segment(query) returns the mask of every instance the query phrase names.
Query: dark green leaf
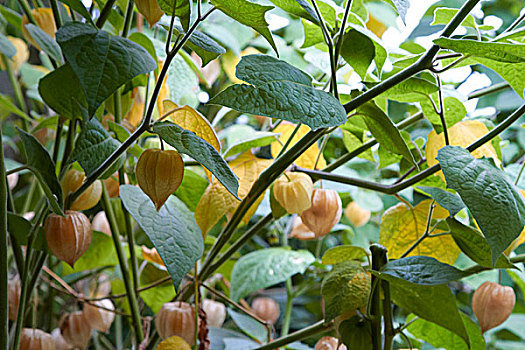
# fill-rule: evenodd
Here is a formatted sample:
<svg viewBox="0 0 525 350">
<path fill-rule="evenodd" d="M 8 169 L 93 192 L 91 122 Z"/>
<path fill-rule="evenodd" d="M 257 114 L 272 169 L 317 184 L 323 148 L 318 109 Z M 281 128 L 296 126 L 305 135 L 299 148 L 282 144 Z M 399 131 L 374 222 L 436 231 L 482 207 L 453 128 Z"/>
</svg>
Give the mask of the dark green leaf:
<svg viewBox="0 0 525 350">
<path fill-rule="evenodd" d="M 34 136 L 22 130 L 17 128 L 24 146 L 26 157 L 26 164 L 37 177 L 41 184 L 52 210 L 58 214 L 63 215 L 62 207 L 63 203 L 62 192 L 61 186 L 57 178 L 55 171 L 55 165 L 48 152 Z"/>
<path fill-rule="evenodd" d="M 463 253 L 464 253 L 471 259 L 478 264 L 485 267 L 492 267 L 492 262 L 490 246 L 485 238 L 478 230 L 465 225 L 458 221 L 452 218 L 447 218 L 447 222 L 452 236 L 454 240 Z M 497 261 L 495 267 L 500 268 L 512 268 L 513 266 L 505 255 L 501 254 Z"/>
<path fill-rule="evenodd" d="M 309 252 L 305 250 L 295 251 L 284 248 L 269 248 L 252 252 L 244 256 L 238 260 L 233 269 L 231 279 L 231 288 L 230 295 L 233 300 L 237 301 L 247 295 L 257 290 L 271 286 L 284 281 L 295 274 L 300 273 L 304 273 L 307 267 L 315 261 L 315 257 Z"/>
<path fill-rule="evenodd" d="M 251 317 L 247 315 L 234 311 L 229 308 L 228 313 L 237 326 L 246 334 L 254 339 L 264 342 L 267 341 L 268 331 L 266 327 L 262 324 Z"/>
<path fill-rule="evenodd" d="M 182 201 L 183 201 L 190 211 L 195 212 L 198 203 L 200 199 L 204 193 L 209 183 L 206 179 L 192 171 L 187 168 L 184 171 L 184 176 L 181 184 L 177 190 L 174 194 Z"/>
<path fill-rule="evenodd" d="M 226 106 L 241 112 L 272 117 L 298 123 L 303 123 L 314 129 L 342 125 L 346 120 L 346 112 L 339 102 L 329 93 L 307 86 L 288 81 L 272 81 L 257 87 L 243 84 L 230 86 L 214 97 L 209 103 Z"/>
<path fill-rule="evenodd" d="M 26 29 L 27 29 L 31 36 L 41 49 L 46 53 L 54 60 L 59 63 L 63 62 L 61 50 L 56 41 L 40 28 L 31 23 L 26 25 Z"/>
<path fill-rule="evenodd" d="M 466 206 L 458 195 L 436 187 L 432 187 L 420 186 L 418 188 L 429 195 L 441 206 L 449 211 L 451 217 L 453 217 Z"/>
<path fill-rule="evenodd" d="M 357 112 L 364 116 L 365 122 L 373 135 L 381 146 L 385 147 L 390 152 L 401 155 L 412 164 L 418 166 L 408 146 L 399 131 L 387 115 L 373 103 L 367 103 L 358 108 Z"/>
<path fill-rule="evenodd" d="M 325 252 L 322 258 L 322 263 L 326 265 L 331 265 L 346 261 L 355 260 L 361 260 L 368 255 L 367 251 L 362 247 L 346 245 L 342 245 L 331 248 Z"/>
<path fill-rule="evenodd" d="M 18 244 L 23 246 L 27 246 L 28 242 L 28 235 L 33 225 L 26 219 L 22 216 L 8 211 L 7 216 L 7 228 L 9 233 L 15 237 Z M 32 248 L 38 250 L 46 250 L 47 248 L 45 237 L 45 233 L 43 227 L 40 227 L 37 233 L 33 242 Z"/>
<path fill-rule="evenodd" d="M 148 36 L 142 33 L 138 32 L 133 32 L 135 33 L 130 34 L 128 38 L 132 41 L 143 47 L 150 55 L 155 61 L 157 61 L 157 57 L 154 44 Z"/>
<path fill-rule="evenodd" d="M 157 133 L 163 140 L 175 148 L 181 153 L 187 154 L 208 169 L 225 187 L 232 194 L 237 197 L 238 185 L 237 178 L 226 162 L 216 150 L 208 143 L 194 134 L 193 132 L 183 129 L 177 125 L 170 122 L 160 122 L 153 125 L 153 132 Z"/>
<path fill-rule="evenodd" d="M 375 47 L 373 41 L 366 35 L 354 29 L 352 29 L 345 33 L 341 51 L 341 55 L 345 60 L 355 71 L 364 81 L 368 69 L 375 56 Z"/>
<path fill-rule="evenodd" d="M 178 17 L 185 31 L 189 30 L 189 26 L 191 17 L 192 1 L 190 0 L 179 0 L 175 1 L 171 0 L 158 0 L 158 3 L 162 11 L 169 16 L 173 14 Z M 175 3 L 175 11 L 173 11 L 173 6 Z"/>
<path fill-rule="evenodd" d="M 39 81 L 38 90 L 40 95 L 46 104 L 58 114 L 63 117 L 71 119 L 81 117 L 87 119 L 88 114 L 86 98 L 83 91 L 78 78 L 68 63 L 49 73 Z"/>
<path fill-rule="evenodd" d="M 449 49 L 466 55 L 482 57 L 492 60 L 505 63 L 521 63 L 525 62 L 525 45 L 491 42 L 484 42 L 466 39 L 458 39 L 441 38 L 434 40 L 434 43 L 445 49 Z"/>
<path fill-rule="evenodd" d="M 407 318 L 408 330 L 413 336 L 426 342 L 437 348 L 460 350 L 484 350 L 486 347 L 484 338 L 479 327 L 469 317 L 462 313 L 461 315 L 470 340 L 470 349 L 462 339 L 452 332 L 444 328 L 420 318 L 421 319 L 414 320 L 415 316 L 411 315 Z"/>
<path fill-rule="evenodd" d="M 189 48 L 195 52 L 202 60 L 202 66 L 205 66 L 211 61 L 218 57 L 219 55 L 223 54 L 227 51 L 213 39 L 207 35 L 199 31 L 194 31 L 186 44 Z M 184 30 L 180 26 L 176 25 L 174 27 L 175 35 L 178 31 L 179 34 L 185 34 Z"/>
<path fill-rule="evenodd" d="M 59 0 L 59 1 L 68 6 L 90 22 L 92 24 L 94 23 L 93 22 L 90 14 L 86 8 L 81 1 L 82 0 Z"/>
<path fill-rule="evenodd" d="M 455 146 L 446 146 L 438 151 L 437 158 L 445 176 L 448 187 L 457 191 L 479 225 L 491 249 L 493 266 L 501 254 L 521 232 L 525 224 L 525 206 L 521 196 L 515 186 L 510 182 L 502 171 L 496 168 L 488 158 L 476 159 L 465 149 Z"/>
<path fill-rule="evenodd" d="M 266 55 L 255 54 L 242 57 L 236 68 L 236 77 L 250 84 L 258 87 L 268 82 L 281 80 L 288 81 L 304 85 L 311 86 L 312 84 L 312 80 L 311 76 L 286 62 L 270 56 Z"/>
<path fill-rule="evenodd" d="M 341 336 L 341 340 L 343 344 L 345 344 L 348 349 L 371 350 L 373 349 L 372 345 L 373 341 L 372 338 L 372 334 L 371 323 L 367 320 L 361 319 L 357 316 L 350 317 L 351 318 L 340 323 L 338 327 L 338 332 Z"/>
<path fill-rule="evenodd" d="M 457 307 L 456 300 L 450 289 L 446 284 L 432 285 L 423 285 L 415 284 L 388 274 L 381 274 L 380 278 L 389 282 L 392 299 L 394 303 L 402 308 L 407 312 L 411 312 L 426 320 L 437 324 L 447 329 L 456 334 L 468 344 L 469 340 L 464 324 Z"/>
<path fill-rule="evenodd" d="M 462 278 L 466 276 L 464 272 L 450 265 L 442 263 L 434 258 L 425 256 L 413 256 L 394 260 L 389 262 L 381 269 L 380 274 L 388 274 L 419 285 L 436 285 L 448 283 Z"/>
<path fill-rule="evenodd" d="M 211 2 L 218 9 L 230 17 L 242 24 L 251 27 L 265 38 L 270 44 L 277 53 L 277 49 L 265 18 L 265 13 L 275 7 L 271 6 L 265 6 L 253 3 L 247 0 L 212 0 Z"/>
<path fill-rule="evenodd" d="M 353 313 L 357 309 L 365 311 L 370 289 L 370 276 L 364 270 L 357 261 L 345 261 L 334 265 L 332 270 L 327 274 L 322 283 L 321 290 L 321 295 L 325 304 L 325 319 L 329 321 L 343 314 Z"/>
<path fill-rule="evenodd" d="M 77 22 L 71 22 L 63 25 L 57 32 L 56 37 L 64 55 L 78 78 L 85 93 L 90 117 L 94 114 L 98 107 L 122 85 L 130 81 L 137 75 L 154 70 L 157 64 L 144 48 L 125 38 L 110 35 L 104 31 L 96 29 L 90 25 Z"/>
<path fill-rule="evenodd" d="M 168 270 L 173 281 L 176 290 L 185 275 L 194 267 L 194 263 L 202 256 L 204 247 L 203 238 L 192 214 L 178 198 L 171 196 L 162 208 L 157 212 L 153 203 L 138 187 L 131 185 L 122 185 L 119 194 L 126 208 L 144 231 L 154 245 Z"/>
<path fill-rule="evenodd" d="M 8 39 L 4 34 L 0 32 L 0 53 L 4 55 L 9 58 L 13 57 L 17 52 L 16 48 L 15 47 Z"/>
<path fill-rule="evenodd" d="M 113 138 L 108 133 L 96 118 L 93 119 L 85 123 L 84 126 L 75 143 L 75 147 L 70 157 L 70 163 L 78 161 L 85 172 L 87 177 L 91 176 L 96 170 L 122 143 Z M 120 168 L 121 168 L 125 160 L 125 154 L 122 154 L 105 173 L 100 176 L 104 179 L 108 178 Z"/>
</svg>

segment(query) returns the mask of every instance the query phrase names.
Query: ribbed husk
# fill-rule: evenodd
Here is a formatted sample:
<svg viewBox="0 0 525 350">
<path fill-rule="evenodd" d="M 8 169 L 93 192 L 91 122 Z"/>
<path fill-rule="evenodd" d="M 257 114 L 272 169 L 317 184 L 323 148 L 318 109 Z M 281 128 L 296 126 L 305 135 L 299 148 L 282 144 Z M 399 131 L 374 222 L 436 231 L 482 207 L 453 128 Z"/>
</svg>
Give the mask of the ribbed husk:
<svg viewBox="0 0 525 350">
<path fill-rule="evenodd" d="M 173 336 L 178 336 L 185 340 L 190 346 L 194 346 L 195 318 L 195 309 L 190 305 L 183 302 L 171 302 L 164 304 L 157 314 L 155 320 L 155 325 L 160 337 L 163 339 Z"/>
<path fill-rule="evenodd" d="M 511 314 L 515 304 L 515 294 L 513 288 L 506 286 L 502 286 L 497 283 L 491 282 L 484 282 L 474 293 L 472 303 L 473 310 L 478 320 L 483 333 L 503 323 Z"/>
</svg>

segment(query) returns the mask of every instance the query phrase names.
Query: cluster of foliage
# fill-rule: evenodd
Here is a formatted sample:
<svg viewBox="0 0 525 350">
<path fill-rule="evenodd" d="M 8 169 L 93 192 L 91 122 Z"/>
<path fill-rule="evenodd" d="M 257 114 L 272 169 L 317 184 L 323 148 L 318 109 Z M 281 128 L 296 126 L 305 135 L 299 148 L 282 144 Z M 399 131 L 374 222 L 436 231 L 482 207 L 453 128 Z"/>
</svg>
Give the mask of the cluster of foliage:
<svg viewBox="0 0 525 350">
<path fill-rule="evenodd" d="M 398 29 L 411 21 L 409 0 L 174 0 L 97 0 L 89 3 L 76 0 L 5 0 L 0 6 L 0 113 L 2 145 L 0 175 L 0 349 L 138 348 L 143 349 L 347 349 L 438 348 L 453 349 L 520 348 L 525 340 L 525 274 L 525 227 L 524 129 L 517 123 L 525 111 L 525 13 L 518 1 L 442 0 L 430 6 L 406 39 Z M 484 78 L 486 86 L 472 86 Z"/>
</svg>

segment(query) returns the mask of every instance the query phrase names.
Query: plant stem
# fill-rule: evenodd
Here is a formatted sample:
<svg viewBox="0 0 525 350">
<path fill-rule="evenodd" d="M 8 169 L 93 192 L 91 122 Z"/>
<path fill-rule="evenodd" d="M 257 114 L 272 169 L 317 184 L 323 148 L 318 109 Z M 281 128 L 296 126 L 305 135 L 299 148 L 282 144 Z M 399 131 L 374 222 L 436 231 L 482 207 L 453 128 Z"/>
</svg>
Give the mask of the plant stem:
<svg viewBox="0 0 525 350">
<path fill-rule="evenodd" d="M 376 284 L 376 288 L 372 291 L 370 308 L 372 335 L 372 350 L 380 350 L 382 338 L 381 333 L 381 320 L 382 316 L 381 309 L 381 282 L 376 275 L 372 275 L 372 285 Z M 387 258 L 387 249 L 378 244 L 372 244 L 370 248 L 372 259 L 372 268 L 374 271 L 378 271 L 386 264 Z"/>
<path fill-rule="evenodd" d="M 57 5 L 57 1 L 55 0 L 50 0 L 51 7 L 52 9 L 53 15 L 55 22 L 57 31 L 62 25 L 62 22 L 59 10 Z"/>
<path fill-rule="evenodd" d="M 422 241 L 428 237 L 429 237 L 430 228 L 430 224 L 432 219 L 433 213 L 435 206 L 436 206 L 434 201 L 432 201 L 431 206 L 430 204 L 429 209 L 427 217 L 426 227 L 424 233 L 413 243 L 411 247 L 410 247 L 402 254 L 400 258 L 403 258 L 409 255 Z"/>
<path fill-rule="evenodd" d="M 126 12 L 124 24 L 123 29 L 121 36 L 125 38 L 128 36 L 132 21 L 134 12 L 134 0 L 129 0 Z"/>
<path fill-rule="evenodd" d="M 443 130 L 445 141 L 445 145 L 450 145 L 449 137 L 445 116 L 444 99 L 442 91 L 441 81 L 439 75 L 436 74 L 436 78 L 438 83 L 439 91 L 438 90 L 439 104 L 439 115 Z"/>
<path fill-rule="evenodd" d="M 103 206 L 107 216 L 111 230 L 111 232 L 121 271 L 127 295 L 128 303 L 129 301 L 132 316 L 132 320 L 134 328 L 136 344 L 140 344 L 144 337 L 140 317 L 140 313 L 136 296 L 130 277 L 125 256 L 120 241 L 120 235 L 118 230 L 118 226 L 110 199 L 105 187 L 104 183 L 102 183 L 103 189 L 102 199 L 103 201 Z"/>
<path fill-rule="evenodd" d="M 469 94 L 467 98 L 470 99 L 478 98 L 489 94 L 503 90 L 510 88 L 510 84 L 506 82 L 502 82 L 500 83 L 494 84 L 485 88 L 480 89 L 476 90 Z"/>
<path fill-rule="evenodd" d="M 305 339 L 318 334 L 325 333 L 333 329 L 333 324 L 331 323 L 325 324 L 324 321 L 320 321 L 312 325 L 290 334 L 286 336 L 281 337 L 267 344 L 266 344 L 254 349 L 257 350 L 273 350 L 299 340 Z"/>
<path fill-rule="evenodd" d="M 19 82 L 16 76 L 16 74 L 13 68 L 10 60 L 4 55 L 0 54 L 2 61 L 3 65 L 7 72 L 9 80 L 13 89 L 15 100 L 18 106 L 25 112 L 28 117 L 30 117 Z M 29 130 L 26 119 L 22 118 L 21 120 L 22 124 L 22 129 L 27 132 Z"/>
<path fill-rule="evenodd" d="M 28 18 L 29 22 L 35 25 L 38 25 L 31 11 L 31 9 L 29 5 L 26 0 L 18 0 L 18 2 L 22 9 L 24 13 Z"/>
<path fill-rule="evenodd" d="M 475 265 L 473 266 L 468 268 L 464 270 L 468 275 L 477 274 L 477 273 L 494 269 L 491 267 L 487 267 L 479 265 Z M 525 254 L 521 254 L 510 258 L 509 259 L 511 263 L 525 263 Z"/>
<path fill-rule="evenodd" d="M 284 317 L 283 323 L 281 331 L 281 335 L 282 337 L 288 335 L 289 331 L 290 324 L 292 311 L 293 307 L 293 292 L 292 287 L 293 289 L 291 277 L 286 280 L 286 289 L 287 301 L 286 301 Z"/>
<path fill-rule="evenodd" d="M 100 13 L 100 15 L 96 23 L 96 25 L 99 29 L 103 27 L 104 24 L 108 18 L 111 11 L 116 1 L 117 0 L 107 0 L 107 1 L 102 9 Z"/>
<path fill-rule="evenodd" d="M 384 328 L 384 343 L 383 350 L 390 350 L 392 347 L 393 341 L 395 334 L 393 323 L 393 314 L 389 284 L 389 282 L 382 280 L 380 284 L 383 292 L 383 306 Z M 389 262 L 385 253 L 385 263 Z"/>
<path fill-rule="evenodd" d="M 0 152 L 0 349 L 7 350 L 9 345 L 8 312 L 8 253 L 7 248 L 8 244 L 7 217 L 8 190 L 7 179 L 5 168 L 3 146 Z M 0 128 L 0 141 L 3 141 L 2 128 Z"/>
</svg>

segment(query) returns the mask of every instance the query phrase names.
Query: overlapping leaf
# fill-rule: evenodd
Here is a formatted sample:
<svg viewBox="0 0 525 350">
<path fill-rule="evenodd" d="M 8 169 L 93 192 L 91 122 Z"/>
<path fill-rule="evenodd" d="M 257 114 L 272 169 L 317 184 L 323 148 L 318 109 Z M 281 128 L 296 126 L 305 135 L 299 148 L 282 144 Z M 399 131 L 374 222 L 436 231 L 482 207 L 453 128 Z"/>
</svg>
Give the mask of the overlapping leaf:
<svg viewBox="0 0 525 350">
<path fill-rule="evenodd" d="M 326 167 L 326 162 L 322 154 L 319 156 L 320 150 L 318 144 L 315 143 L 299 156 L 294 163 L 299 166 L 304 168 L 313 169 L 318 155 L 319 159 L 317 165 L 317 170 Z M 284 145 L 291 136 L 296 127 L 295 125 L 288 123 L 281 123 L 278 127 L 274 129 L 274 133 L 280 133 L 279 142 L 271 144 L 271 153 L 274 158 L 277 157 Z M 311 130 L 305 125 L 301 125 L 289 145 L 290 148 L 304 136 Z"/>
</svg>

